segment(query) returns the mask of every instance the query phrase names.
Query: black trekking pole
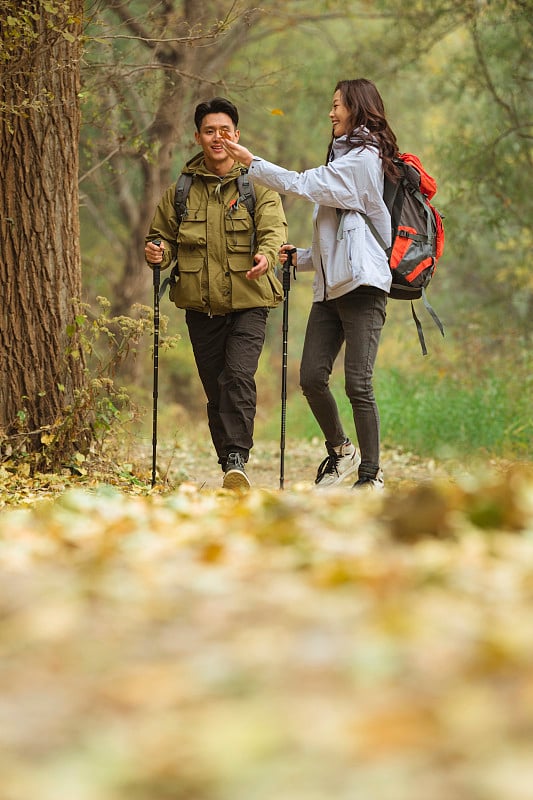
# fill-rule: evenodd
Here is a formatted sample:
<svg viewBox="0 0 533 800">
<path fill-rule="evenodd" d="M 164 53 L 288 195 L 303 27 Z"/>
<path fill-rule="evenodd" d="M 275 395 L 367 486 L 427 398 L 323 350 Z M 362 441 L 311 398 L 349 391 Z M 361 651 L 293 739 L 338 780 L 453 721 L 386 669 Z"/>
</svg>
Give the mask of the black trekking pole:
<svg viewBox="0 0 533 800">
<path fill-rule="evenodd" d="M 283 336 L 282 363 L 281 415 L 280 456 L 280 489 L 284 489 L 284 465 L 286 422 L 287 380 L 288 333 L 288 324 L 289 296 L 291 275 L 292 257 L 296 252 L 296 248 L 285 251 L 288 257 L 283 265 L 283 290 L 284 294 L 282 330 Z"/>
<path fill-rule="evenodd" d="M 158 362 L 159 340 L 159 325 L 160 321 L 159 306 L 160 274 L 160 263 L 152 265 L 153 276 L 154 334 L 153 365 L 153 415 L 152 438 L 152 467 L 151 486 L 154 488 L 156 481 L 157 430 L 158 392 Z M 157 239 L 152 242 L 156 245 L 160 247 L 161 240 Z"/>
</svg>

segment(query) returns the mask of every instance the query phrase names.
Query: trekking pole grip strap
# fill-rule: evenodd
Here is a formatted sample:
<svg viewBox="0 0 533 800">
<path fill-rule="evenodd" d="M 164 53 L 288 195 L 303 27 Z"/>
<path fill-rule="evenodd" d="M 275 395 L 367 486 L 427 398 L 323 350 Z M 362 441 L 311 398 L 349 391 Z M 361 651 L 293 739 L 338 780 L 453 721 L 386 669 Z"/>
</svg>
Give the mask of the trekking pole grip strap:
<svg viewBox="0 0 533 800">
<path fill-rule="evenodd" d="M 297 250 L 296 248 L 292 248 L 285 251 L 287 255 L 287 259 L 283 266 L 283 288 L 285 292 L 289 291 L 290 287 L 291 267 L 293 266 L 292 261 L 293 256 L 296 254 Z M 295 280 L 296 278 L 296 269 L 294 265 L 293 269 L 294 275 Z"/>
</svg>

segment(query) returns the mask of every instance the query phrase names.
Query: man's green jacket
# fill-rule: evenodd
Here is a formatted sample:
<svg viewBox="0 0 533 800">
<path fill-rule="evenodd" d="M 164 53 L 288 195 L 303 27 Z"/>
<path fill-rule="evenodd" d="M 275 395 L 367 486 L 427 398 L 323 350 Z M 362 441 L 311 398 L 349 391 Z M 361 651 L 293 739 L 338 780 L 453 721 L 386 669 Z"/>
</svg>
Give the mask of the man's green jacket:
<svg viewBox="0 0 533 800">
<path fill-rule="evenodd" d="M 280 197 L 276 192 L 259 185 L 254 186 L 256 196 L 254 237 L 254 223 L 244 203 L 237 203 L 239 194 L 236 179 L 243 168 L 237 162 L 228 174 L 221 178 L 206 170 L 202 152 L 188 162 L 184 171 L 194 175 L 187 202 L 187 213 L 178 227 L 174 204 L 175 184 L 171 185 L 162 197 L 154 216 L 147 239 L 161 238 L 165 243 L 165 252 L 161 268 L 166 269 L 177 262 L 178 274 L 175 285 L 171 286 L 170 297 L 177 307 L 196 310 L 214 315 L 221 315 L 237 310 L 258 307 L 274 307 L 283 300 L 283 289 L 274 271 L 280 245 L 287 241 L 287 225 Z M 248 280 L 245 273 L 254 266 L 253 256 L 256 252 L 267 256 L 269 267 L 266 274 L 257 279 Z"/>
</svg>

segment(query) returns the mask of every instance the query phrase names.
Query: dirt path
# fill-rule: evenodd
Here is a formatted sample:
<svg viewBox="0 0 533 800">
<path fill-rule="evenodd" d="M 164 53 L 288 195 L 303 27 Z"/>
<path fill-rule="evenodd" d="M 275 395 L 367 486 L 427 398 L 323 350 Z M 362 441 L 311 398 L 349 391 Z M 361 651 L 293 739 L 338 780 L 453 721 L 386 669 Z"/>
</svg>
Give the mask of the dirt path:
<svg viewBox="0 0 533 800">
<path fill-rule="evenodd" d="M 165 476 L 172 487 L 186 481 L 206 489 L 216 489 L 221 486 L 222 474 L 210 442 L 199 445 L 178 444 L 174 449 L 164 444 L 158 446 L 158 469 L 161 476 Z M 451 462 L 438 462 L 428 459 L 422 459 L 410 453 L 384 450 L 382 461 L 387 489 L 391 489 L 439 477 L 444 478 L 454 476 L 458 465 Z M 318 466 L 326 454 L 322 441 L 305 442 L 287 440 L 285 447 L 284 466 L 284 489 L 312 487 Z M 258 440 L 252 450 L 247 471 L 254 487 L 273 490 L 280 489 L 280 443 Z M 352 482 L 347 480 L 345 488 L 350 489 Z"/>
</svg>

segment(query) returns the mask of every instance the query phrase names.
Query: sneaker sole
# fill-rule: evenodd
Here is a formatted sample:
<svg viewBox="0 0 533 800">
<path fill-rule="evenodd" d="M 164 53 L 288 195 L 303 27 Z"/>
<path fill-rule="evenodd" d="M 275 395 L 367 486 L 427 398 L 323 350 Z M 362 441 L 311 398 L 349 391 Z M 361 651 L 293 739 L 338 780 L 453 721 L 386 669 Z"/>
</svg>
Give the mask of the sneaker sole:
<svg viewBox="0 0 533 800">
<path fill-rule="evenodd" d="M 251 484 L 246 474 L 239 470 L 229 470 L 225 475 L 222 483 L 223 488 L 235 491 L 245 491 L 251 488 Z"/>
<path fill-rule="evenodd" d="M 385 487 L 383 482 L 378 482 L 376 483 L 367 483 L 357 486 L 355 483 L 352 487 L 355 491 L 372 492 L 376 492 L 384 491 Z"/>
<path fill-rule="evenodd" d="M 323 489 L 325 490 L 337 486 L 343 482 L 346 478 L 352 475 L 358 469 L 360 462 L 360 457 L 358 456 L 354 461 L 352 466 L 347 469 L 333 481 L 325 483 L 323 482 L 314 485 L 314 489 Z"/>
</svg>

